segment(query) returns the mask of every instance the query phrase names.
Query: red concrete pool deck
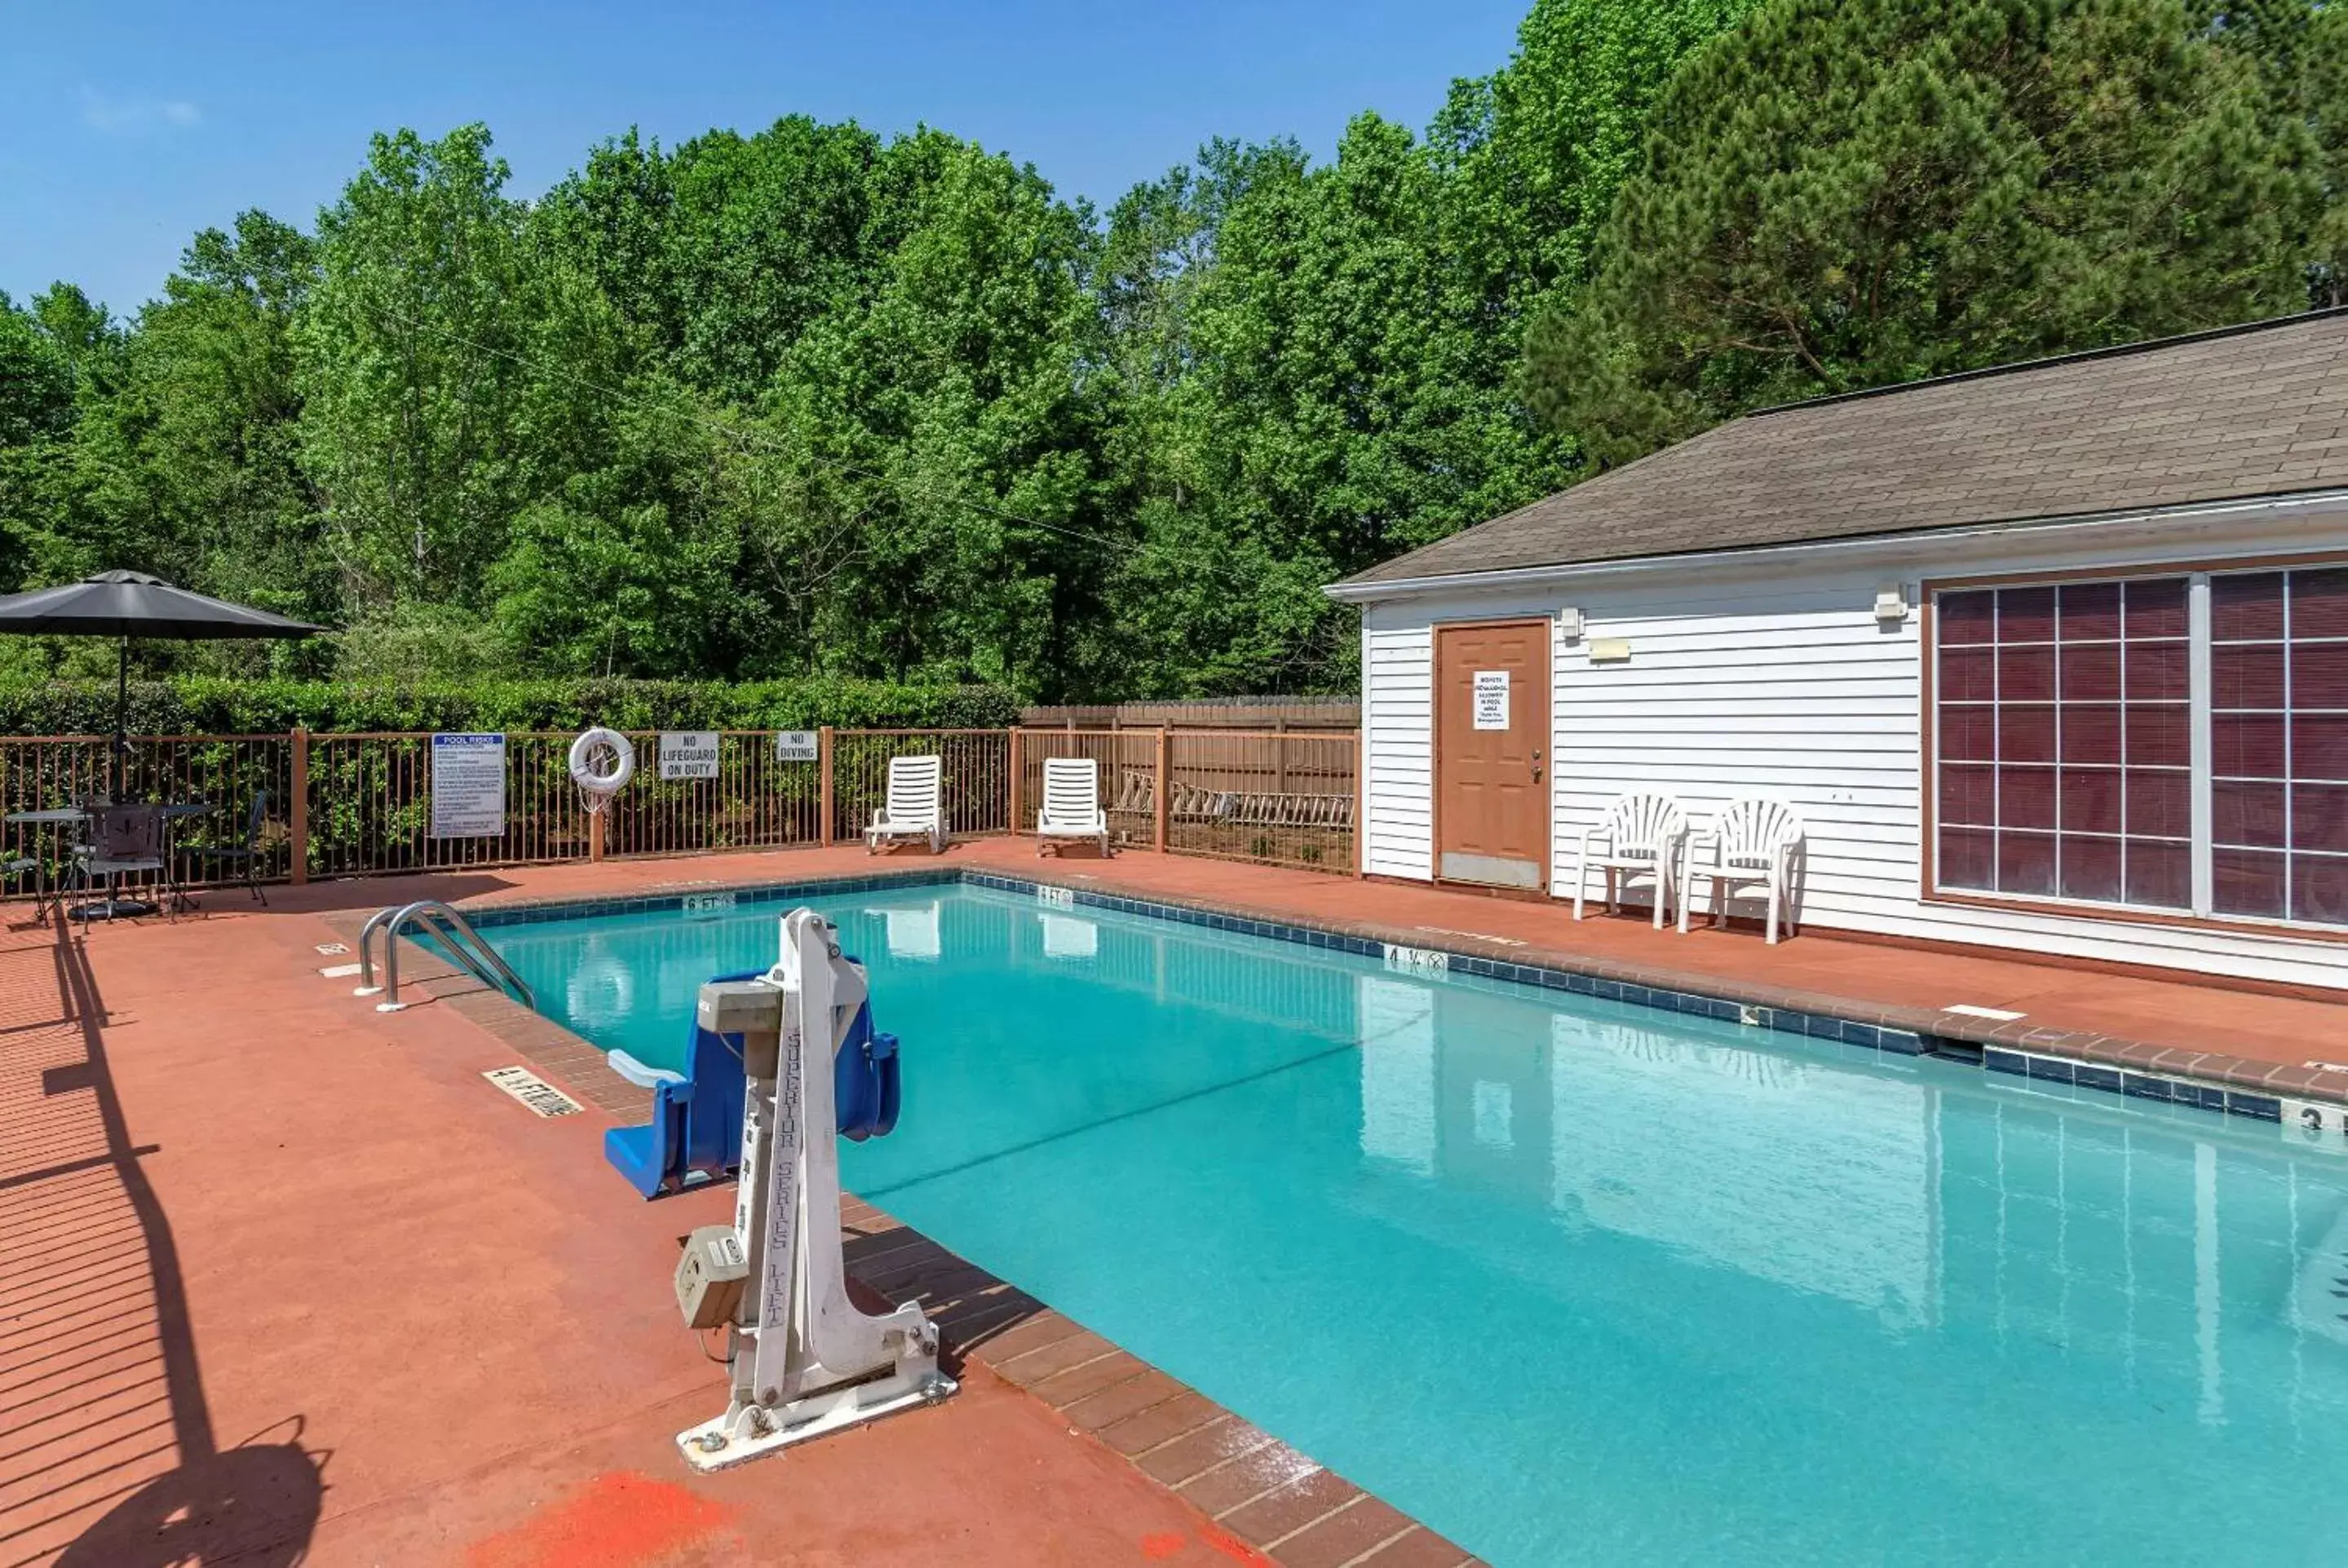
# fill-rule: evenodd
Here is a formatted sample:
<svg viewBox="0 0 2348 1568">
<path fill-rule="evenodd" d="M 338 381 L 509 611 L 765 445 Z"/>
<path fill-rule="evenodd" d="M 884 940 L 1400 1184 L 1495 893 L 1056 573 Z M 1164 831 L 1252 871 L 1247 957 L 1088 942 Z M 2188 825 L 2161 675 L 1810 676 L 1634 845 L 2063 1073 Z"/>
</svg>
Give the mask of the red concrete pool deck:
<svg viewBox="0 0 2348 1568">
<path fill-rule="evenodd" d="M 211 915 L 68 935 L 40 927 L 0 930 L 0 1564 L 365 1563 L 617 1568 L 623 1564 L 1221 1564 L 1259 1561 L 1266 1520 L 1236 1514 L 1227 1525 L 1129 1460 L 1109 1430 L 1145 1412 L 1025 1390 L 973 1359 L 950 1402 L 712 1478 L 688 1478 L 670 1438 L 722 1406 L 724 1377 L 675 1320 L 667 1285 L 679 1234 L 728 1212 L 720 1191 L 647 1205 L 626 1193 L 601 1162 L 602 1115 L 541 1120 L 481 1081 L 480 1071 L 513 1060 L 503 1043 L 448 1007 L 383 1017 L 321 975 L 322 907 L 405 891 L 384 886 L 290 893 L 267 914 L 217 894 Z M 1401 1520 L 1377 1568 L 1461 1560 Z M 1075 1330 L 1030 1309 L 1021 1349 L 1043 1355 Z M 1089 1378 L 1124 1368 L 1097 1356 Z"/>
<path fill-rule="evenodd" d="M 499 1564 L 1284 1563 L 1297 1568 L 1451 1568 L 1458 1550 L 1104 1342 L 855 1203 L 847 1206 L 852 1268 L 875 1291 L 925 1299 L 972 1354 L 955 1400 L 711 1479 L 686 1477 L 669 1436 L 717 1409 L 723 1375 L 676 1325 L 666 1286 L 678 1235 L 726 1211 L 725 1194 L 634 1203 L 601 1163 L 601 1114 L 541 1121 L 482 1083 L 479 1072 L 514 1061 L 513 1045 L 454 1006 L 380 1017 L 316 970 L 349 913 L 422 895 L 485 902 L 859 874 L 874 864 L 858 849 L 485 871 L 273 889 L 265 913 L 234 892 L 206 895 L 207 913 L 60 937 L 51 927 L 0 929 L 0 1566 L 201 1562 Z M 1319 924 L 1726 991 L 1833 999 L 1849 1013 L 1914 1014 L 1957 1001 L 2025 1012 L 2022 1027 L 2279 1066 L 2348 1052 L 2348 1006 L 2146 978 L 1805 935 L 1772 949 L 1746 933 L 1659 934 L 1632 920 L 1572 921 L 1563 907 L 1149 854 L 1040 862 L 1022 840 L 959 845 L 943 861 Z"/>
</svg>

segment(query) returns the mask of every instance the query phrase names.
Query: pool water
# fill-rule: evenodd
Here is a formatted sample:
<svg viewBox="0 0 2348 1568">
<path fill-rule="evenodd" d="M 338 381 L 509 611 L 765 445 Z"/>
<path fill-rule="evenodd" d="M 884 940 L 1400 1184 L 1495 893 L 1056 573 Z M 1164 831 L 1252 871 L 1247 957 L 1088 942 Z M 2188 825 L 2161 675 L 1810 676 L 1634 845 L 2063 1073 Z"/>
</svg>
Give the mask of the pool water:
<svg viewBox="0 0 2348 1568">
<path fill-rule="evenodd" d="M 2348 1461 L 2348 1159 L 2290 1144 L 2275 1127 L 1590 999 L 1466 978 L 1388 971 L 1374 960 L 977 888 L 926 886 L 817 901 L 870 968 L 878 1023 L 905 1041 L 905 1113 L 893 1137 L 842 1149 L 847 1185 L 1497 1563 L 2338 1562 L 2346 1553 L 2326 1504 Z M 672 913 L 494 927 L 484 934 L 536 989 L 541 1007 L 594 1042 L 674 1063 L 702 979 L 773 959 L 778 905 L 696 920 Z"/>
</svg>

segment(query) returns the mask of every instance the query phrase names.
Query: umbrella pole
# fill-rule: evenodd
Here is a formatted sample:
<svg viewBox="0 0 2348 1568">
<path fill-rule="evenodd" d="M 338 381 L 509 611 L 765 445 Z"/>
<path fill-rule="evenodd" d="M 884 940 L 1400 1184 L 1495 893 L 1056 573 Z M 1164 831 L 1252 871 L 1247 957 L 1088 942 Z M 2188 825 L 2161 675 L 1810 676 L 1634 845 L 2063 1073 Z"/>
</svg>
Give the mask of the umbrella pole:
<svg viewBox="0 0 2348 1568">
<path fill-rule="evenodd" d="M 129 639 L 127 633 L 120 639 L 118 671 L 118 702 L 111 754 L 109 797 L 114 804 L 120 804 L 122 799 L 124 753 L 126 750 L 128 646 Z"/>
</svg>

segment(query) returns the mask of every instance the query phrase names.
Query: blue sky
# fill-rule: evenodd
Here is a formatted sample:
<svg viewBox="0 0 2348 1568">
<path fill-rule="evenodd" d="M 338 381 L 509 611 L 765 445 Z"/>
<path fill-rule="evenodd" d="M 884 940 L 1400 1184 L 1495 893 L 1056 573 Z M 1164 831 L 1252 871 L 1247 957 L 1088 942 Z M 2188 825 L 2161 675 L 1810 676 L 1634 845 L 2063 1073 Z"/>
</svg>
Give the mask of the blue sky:
<svg viewBox="0 0 2348 1568">
<path fill-rule="evenodd" d="M 695 4 L 319 5 L 57 4 L 55 0 L 0 0 L 0 287 L 20 300 L 60 276 L 78 282 L 121 314 L 155 294 L 192 233 L 254 205 L 306 226 L 362 162 L 369 133 L 407 124 L 432 135 L 473 118 L 489 122 L 522 195 L 535 195 L 575 166 L 591 142 L 634 125 L 670 144 L 716 125 L 753 130 L 790 111 L 897 132 L 925 121 L 1034 163 L 1060 190 L 1105 203 L 1219 134 L 1255 139 L 1288 134 L 1325 154 L 1351 115 L 1367 108 L 1423 128 L 1455 77 L 1484 75 L 1505 61 L 1528 0 L 1204 0 L 1200 3 L 896 0 L 860 4 Z"/>
</svg>

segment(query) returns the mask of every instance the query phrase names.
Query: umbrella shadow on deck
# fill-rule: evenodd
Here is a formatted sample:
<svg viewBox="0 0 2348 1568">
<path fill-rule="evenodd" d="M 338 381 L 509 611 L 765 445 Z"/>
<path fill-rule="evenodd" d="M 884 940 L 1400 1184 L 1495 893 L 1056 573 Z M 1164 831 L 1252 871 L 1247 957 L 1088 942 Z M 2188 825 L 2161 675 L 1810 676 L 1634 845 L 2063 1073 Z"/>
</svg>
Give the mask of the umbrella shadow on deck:
<svg viewBox="0 0 2348 1568">
<path fill-rule="evenodd" d="M 232 1559 L 263 1568 L 302 1562 L 321 1512 L 324 1454 L 304 1449 L 301 1416 L 225 1450 L 219 1447 L 206 1399 L 172 1230 L 140 1161 L 154 1149 L 134 1145 L 107 1061 L 103 1003 L 74 932 L 0 930 L 0 1568 L 42 1563 L 134 1568 Z"/>
</svg>

